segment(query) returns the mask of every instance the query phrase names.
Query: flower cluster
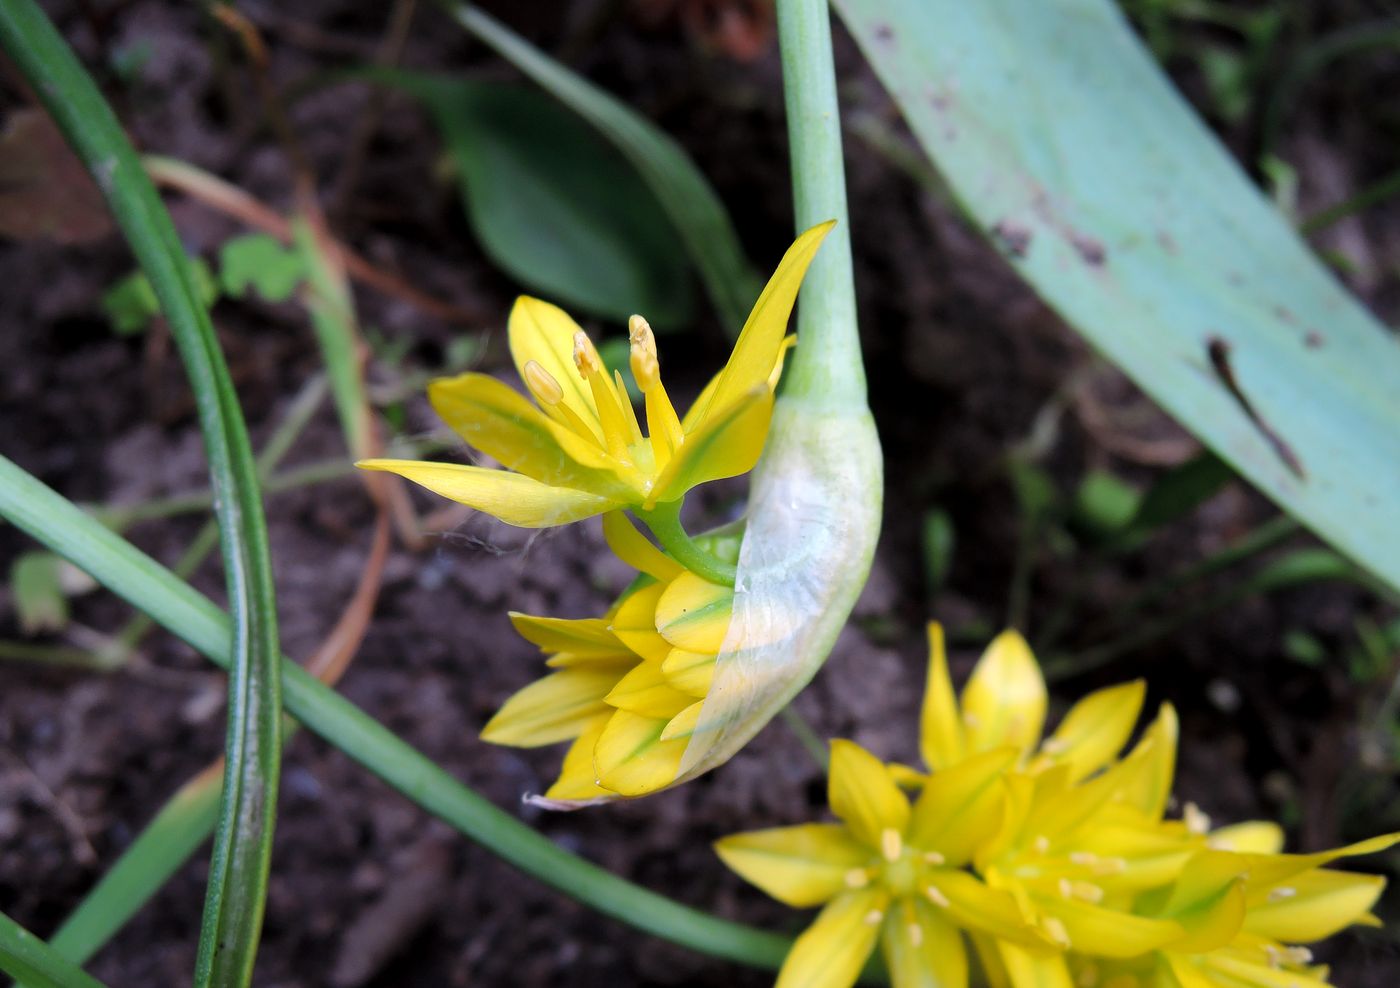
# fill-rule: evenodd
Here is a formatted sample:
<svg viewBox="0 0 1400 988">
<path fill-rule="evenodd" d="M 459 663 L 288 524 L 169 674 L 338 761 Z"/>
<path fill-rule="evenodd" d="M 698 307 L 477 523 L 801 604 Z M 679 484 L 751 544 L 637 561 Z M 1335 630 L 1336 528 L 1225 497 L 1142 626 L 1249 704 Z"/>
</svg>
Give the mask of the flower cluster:
<svg viewBox="0 0 1400 988">
<path fill-rule="evenodd" d="M 971 954 L 993 988 L 1326 988 L 1328 975 L 1305 946 L 1353 924 L 1376 924 L 1369 911 L 1384 885 L 1381 877 L 1325 869 L 1337 858 L 1380 851 L 1400 840 L 1395 834 L 1318 854 L 1283 854 L 1279 827 L 1257 822 L 1215 829 L 1203 812 L 1188 803 L 1180 819 L 1167 819 L 1178 735 L 1175 713 L 1168 703 L 1125 754 L 1146 693 L 1141 680 L 1099 691 L 1074 705 L 1051 735 L 1041 740 L 1047 705 L 1045 682 L 1026 642 L 1010 631 L 990 644 L 959 698 L 953 692 L 939 627 L 930 626 L 929 680 L 921 717 L 921 752 L 929 773 L 884 763 L 851 741 L 833 741 L 828 800 L 839 821 L 734 834 L 715 845 L 722 859 L 743 877 L 790 906 L 824 906 L 814 923 L 795 943 L 779 976 L 779 986 L 843 988 L 855 982 L 878 942 L 895 985 L 959 988 L 968 984 Z"/>
<path fill-rule="evenodd" d="M 530 748 L 572 739 L 558 780 L 544 793 L 546 802 L 560 807 L 604 799 L 647 795 L 674 782 L 712 681 L 732 615 L 733 588 L 703 580 L 658 550 L 619 511 L 604 516 L 604 535 L 615 554 L 639 572 L 639 577 L 603 618 L 570 620 L 511 613 L 517 632 L 550 655 L 547 664 L 555 670 L 512 696 L 482 731 L 485 741 Z M 712 550 L 727 557 L 737 554 L 737 539 L 709 539 Z"/>
</svg>

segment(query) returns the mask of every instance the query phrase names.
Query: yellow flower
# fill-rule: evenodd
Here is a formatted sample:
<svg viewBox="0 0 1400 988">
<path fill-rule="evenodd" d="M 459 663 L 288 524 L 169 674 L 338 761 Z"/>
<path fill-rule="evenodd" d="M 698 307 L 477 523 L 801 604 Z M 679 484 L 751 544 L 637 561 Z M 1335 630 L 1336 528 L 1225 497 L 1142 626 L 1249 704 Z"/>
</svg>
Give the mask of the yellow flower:
<svg viewBox="0 0 1400 988">
<path fill-rule="evenodd" d="M 734 589 L 702 579 L 659 551 L 618 511 L 604 516 L 604 534 L 612 550 L 643 575 L 602 619 L 571 620 L 510 614 L 518 633 L 551 655 L 547 663 L 555 671 L 512 696 L 486 726 L 481 736 L 490 742 L 523 747 L 535 747 L 573 739 L 559 777 L 543 798 L 555 806 L 572 806 L 600 800 L 646 795 L 674 783 L 679 775 L 681 761 L 703 705 L 730 622 Z M 729 558 L 737 554 L 737 539 L 712 539 L 711 550 Z"/>
<path fill-rule="evenodd" d="M 559 525 L 620 508 L 648 511 L 674 504 L 696 485 L 749 472 L 762 452 L 773 408 L 773 396 L 786 347 L 785 330 L 804 273 L 833 222 L 804 231 L 789 249 L 757 301 L 726 364 L 682 419 L 677 413 L 661 381 L 655 340 L 645 319 L 634 315 L 630 321 L 631 371 L 645 397 L 646 437 L 642 432 L 619 372 L 608 372 L 586 334 L 564 311 L 546 302 L 522 296 L 511 311 L 508 330 L 511 352 L 518 372 L 535 404 L 493 377 L 475 372 L 432 382 L 429 399 L 440 417 L 472 446 L 500 462 L 506 470 L 445 463 L 376 459 L 359 462 L 360 467 L 397 473 L 437 493 L 490 514 L 510 524 L 529 528 Z"/>
<path fill-rule="evenodd" d="M 968 960 L 962 930 L 1031 947 L 1043 942 L 1012 895 L 988 887 L 965 869 L 983 834 L 995 828 L 1001 811 L 997 782 L 1018 755 L 1013 748 L 999 748 L 979 754 L 930 778 L 912 805 L 885 764 L 855 743 L 839 740 L 832 743 L 828 802 L 841 823 L 800 825 L 739 834 L 717 841 L 716 850 L 730 868 L 777 899 L 795 907 L 825 906 L 810 927 L 796 940 L 777 979 L 780 988 L 844 988 L 854 983 L 878 941 L 895 986 L 961 986 L 967 983 Z"/>
</svg>

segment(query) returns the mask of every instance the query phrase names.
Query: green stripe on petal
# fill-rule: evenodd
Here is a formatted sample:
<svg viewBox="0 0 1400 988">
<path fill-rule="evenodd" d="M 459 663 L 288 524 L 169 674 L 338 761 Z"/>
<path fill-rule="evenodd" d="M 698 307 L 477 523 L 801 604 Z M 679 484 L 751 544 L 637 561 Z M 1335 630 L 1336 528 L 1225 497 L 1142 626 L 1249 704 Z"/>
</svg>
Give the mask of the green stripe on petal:
<svg viewBox="0 0 1400 988">
<path fill-rule="evenodd" d="M 611 633 L 607 619 L 568 619 L 529 615 L 518 612 L 509 612 L 510 621 L 518 634 L 547 653 L 568 653 L 579 656 L 599 657 L 630 656 L 629 650 Z"/>
<path fill-rule="evenodd" d="M 958 866 L 969 862 L 977 846 L 998 829 L 1001 822 L 1005 789 L 999 783 L 1004 773 L 1014 765 L 1019 755 L 1018 749 L 1007 747 L 974 756 L 959 764 L 936 772 L 926 781 L 914 807 L 908 836 L 911 844 L 941 853 L 949 865 Z"/>
<path fill-rule="evenodd" d="M 849 988 L 854 985 L 875 946 L 888 902 L 888 894 L 879 890 L 863 890 L 843 893 L 827 904 L 810 927 L 796 940 L 778 976 L 776 988 Z"/>
<path fill-rule="evenodd" d="M 916 899 L 908 898 L 899 901 L 888 911 L 882 930 L 881 941 L 885 962 L 893 988 L 966 988 L 968 981 L 968 959 L 961 932 L 931 905 Z"/>
<path fill-rule="evenodd" d="M 483 729 L 481 737 L 491 743 L 521 747 L 535 747 L 575 738 L 597 717 L 609 711 L 603 699 L 617 682 L 617 672 L 610 669 L 579 668 L 560 670 L 532 683 L 513 695 Z"/>
<path fill-rule="evenodd" d="M 685 572 L 666 587 L 657 602 L 655 613 L 655 629 L 673 646 L 690 651 L 717 654 L 723 646 L 733 613 L 734 590 L 708 581 L 690 572 Z"/>
<path fill-rule="evenodd" d="M 694 702 L 694 698 L 672 687 L 657 664 L 649 662 L 642 662 L 624 676 L 604 699 L 606 703 L 618 709 L 668 721 Z"/>
<path fill-rule="evenodd" d="M 752 469 L 759 459 L 766 441 L 773 410 L 774 394 L 765 387 L 758 387 L 740 395 L 732 402 L 706 418 L 675 452 L 657 479 L 647 501 L 647 506 L 677 500 L 693 487 L 712 481 L 740 475 Z"/>
<path fill-rule="evenodd" d="M 825 903 L 848 888 L 845 876 L 869 863 L 871 851 L 852 838 L 845 827 L 838 824 L 815 823 L 741 833 L 721 839 L 714 844 L 715 850 L 730 869 L 777 900 L 796 908 L 807 908 Z"/>
<path fill-rule="evenodd" d="M 668 721 L 619 710 L 609 720 L 594 749 L 594 768 L 599 785 L 619 795 L 631 797 L 640 796 L 665 788 L 675 780 L 687 740 L 660 740 Z"/>
<path fill-rule="evenodd" d="M 525 476 L 505 471 L 464 465 L 402 460 L 374 459 L 358 461 L 359 468 L 395 473 L 440 495 L 487 513 L 508 524 L 525 528 L 554 527 L 596 515 L 618 507 L 618 502 L 590 492 L 546 485 Z"/>
</svg>

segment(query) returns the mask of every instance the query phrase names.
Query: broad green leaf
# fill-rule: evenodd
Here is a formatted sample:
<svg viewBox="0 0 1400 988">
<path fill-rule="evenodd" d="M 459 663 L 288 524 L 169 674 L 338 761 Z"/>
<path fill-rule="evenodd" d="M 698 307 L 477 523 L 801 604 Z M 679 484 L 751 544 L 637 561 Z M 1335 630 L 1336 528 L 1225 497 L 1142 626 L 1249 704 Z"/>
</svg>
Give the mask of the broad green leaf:
<svg viewBox="0 0 1400 988">
<path fill-rule="evenodd" d="M 235 237 L 222 244 L 219 254 L 219 279 L 223 292 L 230 297 L 244 298 L 251 289 L 268 302 L 280 302 L 290 299 L 297 286 L 307 275 L 307 263 L 299 250 L 285 246 L 273 236 L 259 233 Z"/>
<path fill-rule="evenodd" d="M 688 265 L 666 211 L 631 164 L 577 115 L 539 91 L 514 85 L 397 72 L 386 77 L 427 105 L 443 135 L 456 168 L 468 219 L 487 256 L 533 292 L 566 306 L 623 322 L 633 313 L 643 313 L 655 327 L 676 328 L 691 321 L 695 297 Z"/>
<path fill-rule="evenodd" d="M 466 3 L 445 3 L 457 21 L 546 91 L 597 129 L 636 168 L 679 232 L 679 246 L 688 252 L 725 327 L 736 337 L 762 287 L 762 280 L 746 259 L 730 217 L 714 190 L 682 147 L 665 132 L 617 98 L 546 55 L 486 13 Z"/>
<path fill-rule="evenodd" d="M 147 276 L 142 271 L 136 271 L 116 282 L 102 295 L 100 304 L 115 334 L 123 336 L 134 335 L 144 332 L 153 318 L 160 314 L 160 306 L 155 292 Z M 207 307 L 217 300 L 220 288 L 206 262 L 198 257 L 188 261 L 201 304 Z"/>
<path fill-rule="evenodd" d="M 61 568 L 65 563 L 58 557 L 48 552 L 27 552 L 17 558 L 10 568 L 10 580 L 16 614 L 22 631 L 28 635 L 62 630 L 68 624 L 69 610 L 61 579 Z"/>
<path fill-rule="evenodd" d="M 8 0 L 0 5 L 0 44 L 37 94 L 96 181 L 160 303 L 191 384 L 210 469 L 216 516 L 219 522 L 232 620 L 225 633 L 231 653 L 225 750 L 227 765 L 218 832 L 215 838 L 194 980 L 197 988 L 250 983 L 265 901 L 280 765 L 280 684 L 275 598 L 260 491 L 243 418 L 213 326 L 173 224 L 113 112 L 66 43 L 33 0 Z"/>
<path fill-rule="evenodd" d="M 993 4 L 950 0 L 835 0 L 836 8 L 967 212 L 1039 293 L 1147 393 L 1265 493 L 1327 540 L 1400 588 L 1400 533 L 1394 492 L 1400 489 L 1400 351 L 1392 336 L 1342 289 L 1265 199 L 1168 82 L 1110 0 L 1002 0 Z"/>
</svg>

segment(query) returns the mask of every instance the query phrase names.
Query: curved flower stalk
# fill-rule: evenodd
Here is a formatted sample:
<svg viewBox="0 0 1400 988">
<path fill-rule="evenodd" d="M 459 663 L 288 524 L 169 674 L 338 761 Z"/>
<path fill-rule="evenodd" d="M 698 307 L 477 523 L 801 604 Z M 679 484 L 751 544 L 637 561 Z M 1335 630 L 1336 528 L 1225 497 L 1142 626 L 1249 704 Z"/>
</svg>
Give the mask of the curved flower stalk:
<svg viewBox="0 0 1400 988">
<path fill-rule="evenodd" d="M 938 625 L 930 626 L 929 681 L 921 721 L 921 751 L 931 773 L 885 764 L 849 742 L 834 741 L 829 802 L 841 824 L 814 824 L 736 835 L 718 842 L 717 851 L 729 866 L 770 894 L 795 906 L 827 905 L 790 953 L 778 984 L 841 988 L 853 983 L 878 942 L 896 986 L 967 986 L 970 943 L 988 982 L 996 988 L 1065 988 L 1081 985 L 1121 988 L 1328 988 L 1327 975 L 1304 946 L 1356 923 L 1375 924 L 1369 911 L 1383 887 L 1382 878 L 1328 870 L 1324 866 L 1341 857 L 1381 851 L 1400 840 L 1398 834 L 1312 855 L 1281 854 L 1282 832 L 1274 823 L 1254 822 L 1213 830 L 1203 812 L 1187 803 L 1182 820 L 1165 819 L 1174 770 L 1178 722 L 1166 703 L 1133 747 L 1121 755 L 1139 716 L 1145 691 L 1140 681 L 1095 692 L 1074 705 L 1051 736 L 1041 739 L 1047 706 L 1044 680 L 1027 645 L 1014 631 L 998 636 L 980 660 L 959 698 L 953 692 Z M 899 786 L 918 791 L 912 805 Z"/>
</svg>

